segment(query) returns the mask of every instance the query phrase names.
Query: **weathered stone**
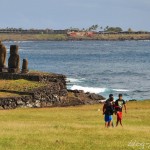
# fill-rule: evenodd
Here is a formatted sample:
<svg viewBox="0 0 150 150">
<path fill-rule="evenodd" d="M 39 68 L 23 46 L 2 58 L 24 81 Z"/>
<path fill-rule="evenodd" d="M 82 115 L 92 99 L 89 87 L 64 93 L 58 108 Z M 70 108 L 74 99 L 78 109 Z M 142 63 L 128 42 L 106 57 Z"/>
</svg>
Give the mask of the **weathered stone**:
<svg viewBox="0 0 150 150">
<path fill-rule="evenodd" d="M 105 98 L 97 94 L 91 93 L 88 94 L 88 95 L 90 99 L 95 100 L 104 100 Z"/>
<path fill-rule="evenodd" d="M 22 68 L 22 73 L 28 73 L 29 72 L 28 67 L 28 60 L 27 59 L 23 59 Z"/>
<path fill-rule="evenodd" d="M 40 100 L 36 100 L 35 105 L 35 107 L 40 108 L 41 107 L 41 103 Z"/>
<path fill-rule="evenodd" d="M 17 101 L 17 105 L 25 105 L 25 104 L 21 99 Z"/>
<path fill-rule="evenodd" d="M 33 108 L 33 104 L 29 103 L 27 103 L 27 107 L 29 108 Z"/>
<path fill-rule="evenodd" d="M 41 102 L 41 107 L 44 108 L 42 107 L 47 107 L 47 103 L 45 102 Z"/>
<path fill-rule="evenodd" d="M 57 77 L 57 82 L 54 83 L 60 83 L 64 84 L 63 86 L 66 90 L 66 76 L 59 74 L 61 75 L 55 74 L 50 74 L 36 73 L 38 74 L 34 73 L 30 73 L 30 72 L 27 74 L 14 74 L 4 73 L 0 73 L 0 79 L 12 80 L 23 79 L 31 81 L 36 81 L 46 83 L 51 83 L 55 81 L 53 81 L 54 77 L 56 79 Z M 45 78 L 46 76 L 46 80 Z"/>
<path fill-rule="evenodd" d="M 53 105 L 53 103 L 49 102 L 45 105 L 48 107 L 52 107 Z"/>
<path fill-rule="evenodd" d="M 5 66 L 6 60 L 6 55 L 7 51 L 6 53 L 6 48 L 1 42 L 0 40 L 0 72 L 4 72 L 2 71 L 7 67 Z"/>
<path fill-rule="evenodd" d="M 8 72 L 11 73 L 16 73 L 20 72 L 20 56 L 18 54 L 18 46 L 16 45 L 11 45 L 10 48 L 10 56 L 8 62 Z"/>
<path fill-rule="evenodd" d="M 63 89 L 63 91 L 62 89 L 60 95 L 63 96 L 67 95 L 68 92 L 67 89 Z"/>
</svg>

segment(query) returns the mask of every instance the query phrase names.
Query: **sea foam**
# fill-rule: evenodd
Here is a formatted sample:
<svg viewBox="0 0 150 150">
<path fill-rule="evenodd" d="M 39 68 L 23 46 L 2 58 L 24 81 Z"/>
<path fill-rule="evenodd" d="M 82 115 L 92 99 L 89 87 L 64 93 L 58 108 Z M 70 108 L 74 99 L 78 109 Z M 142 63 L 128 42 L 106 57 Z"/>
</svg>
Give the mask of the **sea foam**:
<svg viewBox="0 0 150 150">
<path fill-rule="evenodd" d="M 113 91 L 120 92 L 128 92 L 130 90 L 122 89 L 113 89 Z"/>
<path fill-rule="evenodd" d="M 81 79 L 71 78 L 67 78 L 67 80 L 65 81 L 72 83 L 80 83 L 84 81 L 86 79 L 82 78 Z"/>
<path fill-rule="evenodd" d="M 105 92 L 106 90 L 106 88 L 102 88 L 90 87 L 86 87 L 75 85 L 74 84 L 71 88 L 71 90 L 83 90 L 85 92 L 96 93 L 96 94 Z"/>
<path fill-rule="evenodd" d="M 69 88 L 72 90 L 83 90 L 85 92 L 96 93 L 97 94 L 107 92 L 108 93 L 110 93 L 113 92 L 111 93 L 116 92 L 127 92 L 130 90 L 122 89 L 112 89 L 106 88 L 92 87 L 85 87 L 77 85 L 73 85 L 73 86 Z"/>
</svg>

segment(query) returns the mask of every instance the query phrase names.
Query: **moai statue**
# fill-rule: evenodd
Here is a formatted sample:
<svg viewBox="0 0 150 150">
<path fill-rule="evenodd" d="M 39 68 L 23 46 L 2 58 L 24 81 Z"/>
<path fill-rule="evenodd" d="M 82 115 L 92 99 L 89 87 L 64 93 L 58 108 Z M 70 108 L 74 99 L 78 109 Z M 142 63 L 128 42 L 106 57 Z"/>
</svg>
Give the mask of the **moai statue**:
<svg viewBox="0 0 150 150">
<path fill-rule="evenodd" d="M 8 62 L 8 72 L 11 73 L 19 73 L 20 71 L 20 56 L 18 54 L 18 46 L 16 45 L 11 45 L 10 48 L 10 56 Z"/>
<path fill-rule="evenodd" d="M 22 73 L 28 73 L 29 72 L 28 67 L 28 60 L 27 59 L 23 59 L 22 68 Z"/>
<path fill-rule="evenodd" d="M 5 65 L 6 61 L 6 57 L 7 51 L 6 53 L 6 48 L 1 42 L 0 40 L 0 72 L 3 72 L 3 69 L 7 67 Z"/>
</svg>

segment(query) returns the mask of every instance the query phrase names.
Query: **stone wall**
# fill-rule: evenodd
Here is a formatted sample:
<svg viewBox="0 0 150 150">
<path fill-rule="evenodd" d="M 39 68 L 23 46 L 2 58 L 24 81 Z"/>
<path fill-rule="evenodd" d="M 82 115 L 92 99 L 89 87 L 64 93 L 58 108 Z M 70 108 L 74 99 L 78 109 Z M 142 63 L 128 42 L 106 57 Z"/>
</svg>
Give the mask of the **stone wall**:
<svg viewBox="0 0 150 150">
<path fill-rule="evenodd" d="M 38 108 L 43 107 L 48 107 L 61 106 L 62 102 L 63 101 L 61 101 L 64 96 L 64 99 L 67 95 L 67 89 L 59 83 L 52 83 L 42 87 L 38 88 L 28 92 L 17 92 L 13 91 L 10 93 L 14 93 L 19 95 L 16 97 L 0 98 L 0 106 L 4 109 L 12 109 L 18 107 L 25 107 L 23 108 L 29 107 L 33 108 L 38 107 Z M 5 91 L 0 91 L 3 92 Z"/>
<path fill-rule="evenodd" d="M 49 85 L 35 89 L 34 90 L 27 93 L 28 92 L 19 92 L 17 93 L 21 95 L 17 97 L 1 98 L 0 99 L 0 105 L 2 109 L 6 109 L 23 108 L 36 108 L 51 107 L 55 107 L 74 106 L 80 105 L 97 104 L 102 102 L 100 101 L 105 99 L 105 98 L 99 95 L 90 93 L 85 93 L 82 91 L 74 90 L 76 91 L 70 90 L 65 89 L 67 88 L 62 88 L 59 84 L 54 83 Z"/>
<path fill-rule="evenodd" d="M 18 94 L 18 97 L 0 98 L 0 106 L 5 109 L 7 109 L 19 107 L 48 107 L 52 106 L 61 105 L 60 99 L 62 99 L 60 97 L 64 96 L 64 98 L 67 94 L 66 83 L 66 77 L 63 75 L 56 74 L 38 73 L 18 74 L 12 73 L 14 74 L 6 73 L 0 73 L 0 79 L 5 80 L 12 80 L 23 79 L 31 81 L 35 81 L 45 83 L 45 86 L 31 90 L 31 91 L 24 92 L 8 91 L 0 90 L 0 92 L 7 92 L 11 93 Z"/>
<path fill-rule="evenodd" d="M 35 81 L 48 83 L 49 82 L 60 82 L 65 85 L 66 85 L 66 76 L 60 74 L 56 74 L 40 73 L 29 73 L 25 74 L 19 73 L 11 73 L 3 72 L 1 73 L 0 74 L 0 79 L 8 80 L 12 80 L 23 79 L 31 81 Z"/>
<path fill-rule="evenodd" d="M 28 96 L 24 96 L 12 97 L 4 98 L 0 98 L 0 105 L 2 109 L 14 109 L 18 107 L 25 107 L 23 108 L 28 107 L 30 107 L 30 103 L 32 102 L 32 96 L 30 95 L 26 95 Z"/>
</svg>

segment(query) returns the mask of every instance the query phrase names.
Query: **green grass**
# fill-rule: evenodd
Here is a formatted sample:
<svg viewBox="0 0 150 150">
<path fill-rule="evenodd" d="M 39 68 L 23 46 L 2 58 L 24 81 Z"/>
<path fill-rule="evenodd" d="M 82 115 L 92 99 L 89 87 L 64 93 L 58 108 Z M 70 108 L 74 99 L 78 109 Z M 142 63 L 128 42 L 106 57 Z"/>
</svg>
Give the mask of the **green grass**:
<svg viewBox="0 0 150 150">
<path fill-rule="evenodd" d="M 21 92 L 25 92 L 33 89 L 36 88 L 43 86 L 44 86 L 44 83 L 37 82 L 25 80 L 24 79 L 21 79 L 17 80 L 0 80 L 0 90 L 12 91 Z"/>
<path fill-rule="evenodd" d="M 44 83 L 37 82 L 25 80 L 24 79 L 20 79 L 18 80 L 0 80 L 0 98 L 8 97 L 6 98 L 13 97 L 19 97 L 21 96 L 19 92 L 27 92 L 33 90 L 33 89 L 41 87 L 45 85 Z"/>
<path fill-rule="evenodd" d="M 98 111 L 98 109 L 102 109 L 102 104 L 96 105 L 75 107 L 59 108 L 53 108 L 31 109 L 26 109 L 4 110 L 0 111 L 0 150 L 64 150 L 133 150 L 137 150 L 141 148 L 140 146 L 136 147 L 132 147 L 128 146 L 131 140 L 136 140 L 137 142 L 141 142 L 145 144 L 150 142 L 150 123 L 149 119 L 150 109 L 150 101 L 144 101 L 140 102 L 131 102 L 127 103 L 128 113 L 124 114 L 123 121 L 124 127 L 112 128 L 106 129 L 104 126 L 102 111 Z M 149 147 L 145 146 L 145 150 Z M 116 116 L 113 117 L 116 118 Z"/>
</svg>

